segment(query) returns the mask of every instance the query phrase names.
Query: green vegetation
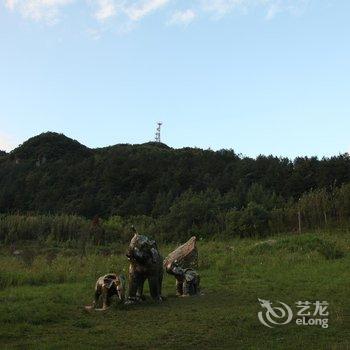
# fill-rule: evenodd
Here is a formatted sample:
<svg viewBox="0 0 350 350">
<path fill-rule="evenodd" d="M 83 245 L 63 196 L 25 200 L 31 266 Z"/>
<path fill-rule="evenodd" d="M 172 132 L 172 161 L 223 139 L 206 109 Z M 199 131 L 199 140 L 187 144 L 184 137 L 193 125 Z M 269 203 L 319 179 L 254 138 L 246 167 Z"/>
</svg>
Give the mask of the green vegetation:
<svg viewBox="0 0 350 350">
<path fill-rule="evenodd" d="M 106 312 L 86 312 L 83 306 L 92 302 L 94 284 L 97 277 L 107 272 L 127 270 L 127 261 L 123 253 L 126 245 L 115 244 L 99 245 L 87 244 L 84 249 L 77 243 L 70 241 L 63 243 L 27 243 L 23 245 L 2 247 L 0 257 L 0 338 L 1 348 L 50 349 L 65 348 L 88 349 L 112 348 L 121 349 L 185 349 L 189 348 L 254 349 L 345 349 L 350 346 L 349 326 L 350 302 L 348 297 L 350 274 L 350 240 L 347 234 L 332 232 L 326 234 L 280 235 L 264 240 L 253 238 L 235 239 L 227 241 L 199 241 L 199 248 L 203 296 L 186 299 L 173 297 L 175 291 L 173 278 L 166 275 L 163 293 L 169 297 L 160 306 L 148 300 L 141 305 L 129 306 L 115 304 Z M 261 309 L 258 298 L 285 302 L 295 310 L 295 301 L 329 301 L 329 328 L 325 329 L 318 326 L 296 326 L 294 317 L 290 324 L 269 329 L 258 322 L 257 314 Z M 166 254 L 174 248 L 175 244 L 161 245 L 162 254 Z"/>
<path fill-rule="evenodd" d="M 346 154 L 330 158 L 298 158 L 292 160 L 270 156 L 260 156 L 255 159 L 238 155 L 232 150 L 211 151 L 193 148 L 173 149 L 163 144 L 149 143 L 138 145 L 123 144 L 99 149 L 90 149 L 60 134 L 46 133 L 29 140 L 10 153 L 0 155 L 0 213 L 28 215 L 76 215 L 90 219 L 95 218 L 110 219 L 118 224 L 135 220 L 147 226 L 148 232 L 164 236 L 168 241 L 179 240 L 199 232 L 204 237 L 222 236 L 226 237 L 264 235 L 279 232 L 294 232 L 298 230 L 298 212 L 301 219 L 302 231 L 335 228 L 349 229 L 350 199 L 350 156 Z"/>
<path fill-rule="evenodd" d="M 118 145 L 100 149 L 90 149 L 62 135 L 48 132 L 31 139 L 10 153 L 0 152 L 0 348 L 58 348 L 185 349 L 189 348 L 250 349 L 345 349 L 350 347 L 350 303 L 348 299 L 350 274 L 350 158 L 348 154 L 330 158 L 298 158 L 293 161 L 283 158 L 260 156 L 254 159 L 235 154 L 232 150 L 173 149 L 163 144 Z M 166 275 L 164 286 L 165 302 L 158 306 L 150 301 L 135 306 L 115 305 L 106 312 L 86 312 L 84 305 L 92 302 L 95 279 L 105 273 L 127 271 L 127 261 L 124 254 L 132 223 L 140 233 L 148 234 L 157 240 L 164 255 L 195 234 L 199 239 L 200 271 L 204 296 L 186 299 L 175 297 L 174 279 Z M 258 322 L 257 313 L 262 310 L 257 298 L 274 301 L 282 301 L 293 307 L 297 301 L 329 301 L 329 328 L 295 325 L 295 316 L 290 324 L 269 329 Z M 300 230 L 309 234 L 296 234 Z"/>
</svg>

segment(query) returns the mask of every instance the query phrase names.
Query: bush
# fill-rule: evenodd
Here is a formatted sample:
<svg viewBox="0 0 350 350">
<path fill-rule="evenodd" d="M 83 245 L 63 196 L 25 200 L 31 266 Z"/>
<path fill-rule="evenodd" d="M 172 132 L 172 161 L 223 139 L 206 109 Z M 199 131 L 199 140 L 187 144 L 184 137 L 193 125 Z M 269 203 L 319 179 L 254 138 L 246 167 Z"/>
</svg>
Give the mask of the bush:
<svg viewBox="0 0 350 350">
<path fill-rule="evenodd" d="M 269 214 L 262 206 L 255 203 L 251 202 L 245 210 L 243 210 L 239 217 L 238 222 L 238 227 L 241 237 L 260 236 L 265 236 L 268 230 L 268 226 Z"/>
</svg>

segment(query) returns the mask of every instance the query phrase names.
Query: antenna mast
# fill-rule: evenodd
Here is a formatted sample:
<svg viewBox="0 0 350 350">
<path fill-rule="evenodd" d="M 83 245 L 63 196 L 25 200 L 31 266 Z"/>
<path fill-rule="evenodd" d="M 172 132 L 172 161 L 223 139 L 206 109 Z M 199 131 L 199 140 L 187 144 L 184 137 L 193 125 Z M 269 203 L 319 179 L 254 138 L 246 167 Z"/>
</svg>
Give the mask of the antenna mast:
<svg viewBox="0 0 350 350">
<path fill-rule="evenodd" d="M 160 143 L 161 141 L 161 130 L 162 122 L 157 122 L 157 127 L 155 135 L 155 142 L 156 142 Z"/>
</svg>

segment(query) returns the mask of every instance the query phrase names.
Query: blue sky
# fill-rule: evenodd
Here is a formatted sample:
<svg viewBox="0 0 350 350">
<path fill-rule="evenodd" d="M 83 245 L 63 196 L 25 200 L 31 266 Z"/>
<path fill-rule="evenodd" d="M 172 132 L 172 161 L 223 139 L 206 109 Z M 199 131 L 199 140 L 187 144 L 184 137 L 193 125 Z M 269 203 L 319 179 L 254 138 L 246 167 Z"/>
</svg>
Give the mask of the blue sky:
<svg viewBox="0 0 350 350">
<path fill-rule="evenodd" d="M 173 147 L 194 146 L 213 149 L 232 148 L 237 152 L 250 156 L 269 154 L 292 157 L 303 155 L 331 156 L 350 151 L 350 1 L 343 0 L 141 0 L 0 0 L 0 148 L 10 150 L 31 136 L 50 130 L 64 133 L 90 147 L 100 147 L 118 143 L 142 143 L 153 139 L 157 120 L 163 120 L 162 141 Z"/>
</svg>

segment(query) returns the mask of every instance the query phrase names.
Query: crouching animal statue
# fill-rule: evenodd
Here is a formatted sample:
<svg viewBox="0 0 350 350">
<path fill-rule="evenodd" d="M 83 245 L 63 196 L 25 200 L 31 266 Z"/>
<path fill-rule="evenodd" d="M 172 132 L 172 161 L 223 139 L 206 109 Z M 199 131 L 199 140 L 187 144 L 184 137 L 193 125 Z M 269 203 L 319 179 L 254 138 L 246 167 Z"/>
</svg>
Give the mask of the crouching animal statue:
<svg viewBox="0 0 350 350">
<path fill-rule="evenodd" d="M 176 295 L 184 297 L 195 295 L 199 295 L 200 291 L 200 277 L 198 273 L 194 269 L 190 268 L 183 268 L 179 266 L 176 260 L 166 266 L 166 272 L 174 276 L 176 280 Z"/>
<path fill-rule="evenodd" d="M 143 300 L 143 288 L 145 280 L 148 280 L 150 294 L 153 300 L 160 302 L 162 299 L 161 290 L 162 292 L 163 268 L 163 259 L 158 250 L 156 242 L 143 235 L 139 235 L 136 231 L 131 241 L 126 255 L 130 261 L 129 272 L 129 283 L 128 304 Z"/>
<path fill-rule="evenodd" d="M 95 285 L 95 295 L 94 300 L 92 306 L 87 306 L 86 309 L 98 308 L 100 303 L 100 299 L 102 299 L 102 310 L 106 309 L 110 306 L 111 302 L 111 298 L 116 294 L 119 300 L 123 302 L 125 298 L 126 280 L 125 276 L 123 274 L 119 275 L 115 274 L 108 274 L 103 276 L 99 277 Z"/>
<path fill-rule="evenodd" d="M 176 280 L 176 294 L 179 296 L 183 296 L 198 295 L 200 292 L 199 284 L 200 286 L 200 276 L 194 268 L 198 266 L 198 251 L 196 245 L 196 237 L 191 237 L 187 242 L 177 248 L 166 257 L 164 261 L 164 266 L 168 274 L 173 275 Z"/>
</svg>

